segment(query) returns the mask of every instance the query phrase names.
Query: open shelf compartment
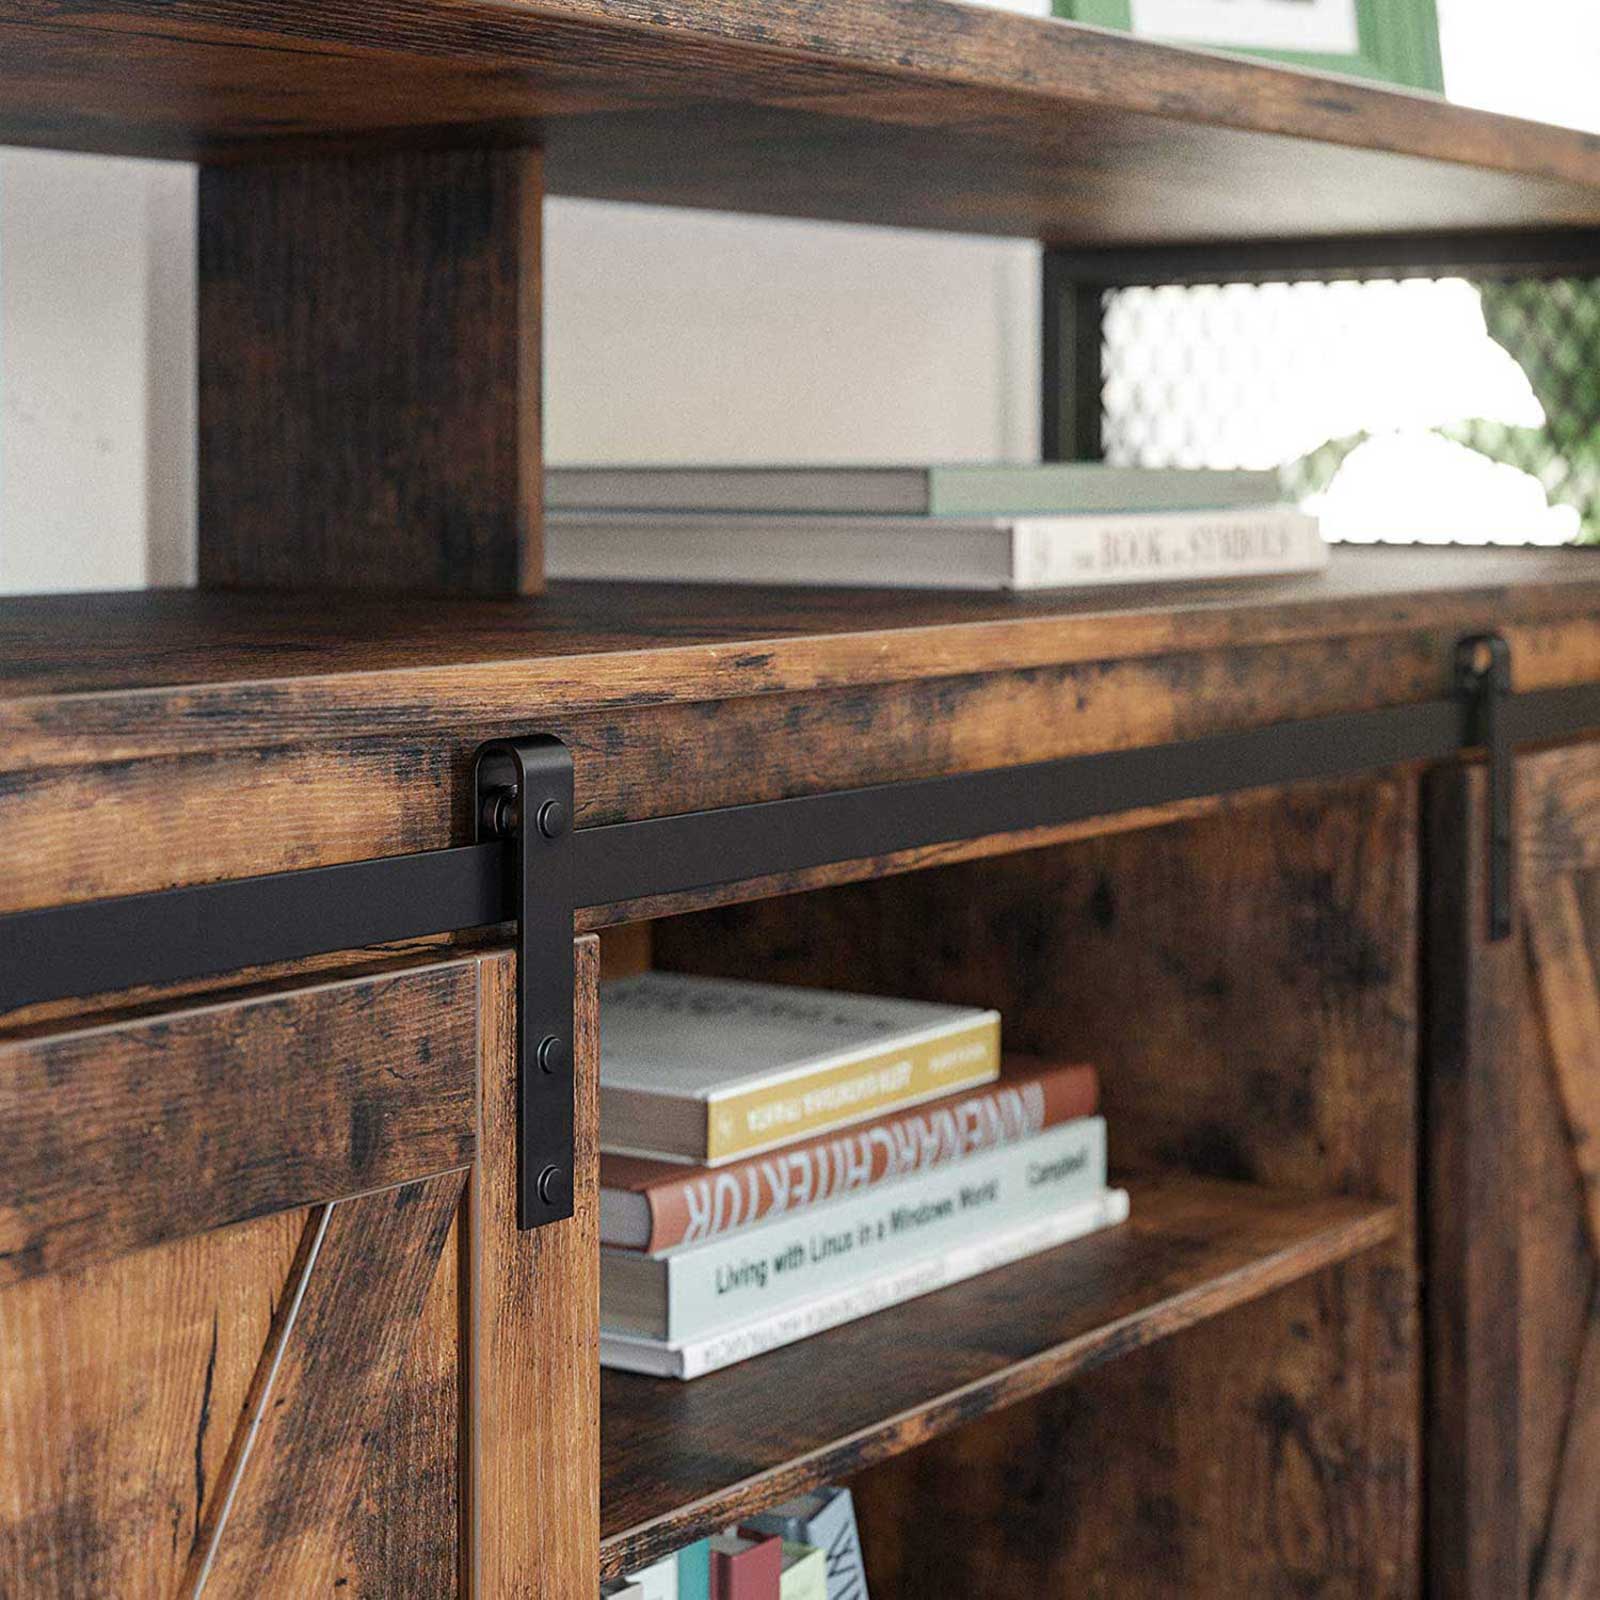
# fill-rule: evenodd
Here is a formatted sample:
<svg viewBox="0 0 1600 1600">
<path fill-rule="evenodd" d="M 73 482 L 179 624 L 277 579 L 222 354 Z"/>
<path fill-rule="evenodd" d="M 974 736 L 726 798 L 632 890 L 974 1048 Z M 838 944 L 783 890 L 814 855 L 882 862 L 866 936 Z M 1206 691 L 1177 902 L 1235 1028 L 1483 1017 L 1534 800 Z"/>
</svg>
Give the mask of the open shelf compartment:
<svg viewBox="0 0 1600 1600">
<path fill-rule="evenodd" d="M 928 1439 L 1319 1271 L 1394 1237 L 1398 1223 L 1394 1207 L 1338 1198 L 1311 1198 L 1215 1180 L 1164 1177 L 1132 1182 L 1129 1222 L 687 1384 L 607 1371 L 602 1378 L 602 1545 L 604 1576 L 634 1569 L 746 1514 L 913 1448 Z"/>
</svg>

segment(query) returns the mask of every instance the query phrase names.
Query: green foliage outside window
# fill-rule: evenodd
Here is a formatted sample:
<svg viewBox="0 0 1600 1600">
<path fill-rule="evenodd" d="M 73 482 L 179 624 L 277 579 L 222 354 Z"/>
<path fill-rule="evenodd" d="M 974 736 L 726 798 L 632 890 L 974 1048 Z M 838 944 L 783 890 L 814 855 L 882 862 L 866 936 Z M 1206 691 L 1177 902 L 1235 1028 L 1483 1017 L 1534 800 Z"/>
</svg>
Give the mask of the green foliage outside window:
<svg viewBox="0 0 1600 1600">
<path fill-rule="evenodd" d="M 1487 332 L 1522 368 L 1546 418 L 1542 427 L 1520 427 L 1478 417 L 1439 432 L 1491 459 L 1531 474 L 1541 483 L 1551 504 L 1572 506 L 1579 514 L 1579 543 L 1600 544 L 1600 280 L 1526 281 L 1480 285 Z M 1361 433 L 1329 441 L 1284 470 L 1286 489 L 1298 499 L 1327 490 L 1342 464 L 1370 436 Z"/>
</svg>

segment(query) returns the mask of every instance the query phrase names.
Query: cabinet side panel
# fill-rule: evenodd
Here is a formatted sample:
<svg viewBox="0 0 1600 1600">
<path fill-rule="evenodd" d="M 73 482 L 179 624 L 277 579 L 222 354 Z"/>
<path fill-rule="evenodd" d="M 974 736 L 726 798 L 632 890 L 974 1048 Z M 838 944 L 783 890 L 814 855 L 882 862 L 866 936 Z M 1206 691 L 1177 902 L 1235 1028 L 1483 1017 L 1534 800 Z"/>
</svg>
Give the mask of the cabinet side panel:
<svg viewBox="0 0 1600 1600">
<path fill-rule="evenodd" d="M 1518 1074 L 1506 1070 L 1526 1049 L 1525 973 L 1520 939 L 1487 942 L 1486 788 L 1483 774 L 1456 767 L 1433 773 L 1426 784 L 1428 1036 L 1425 1088 L 1427 1125 L 1423 1194 L 1428 1274 L 1428 1432 L 1427 1533 L 1429 1593 L 1439 1600 L 1487 1600 L 1526 1593 L 1526 1572 L 1518 1526 L 1519 1304 L 1520 1167 Z"/>
<path fill-rule="evenodd" d="M 598 1163 L 598 943 L 590 936 L 577 941 L 574 1050 L 577 1134 L 573 1218 L 523 1233 L 516 1226 L 516 1017 L 514 960 L 506 955 L 484 961 L 482 1000 L 483 1132 L 471 1202 L 473 1355 L 471 1436 L 476 1593 L 488 1599 L 565 1600 L 595 1591 L 599 1570 Z"/>
</svg>

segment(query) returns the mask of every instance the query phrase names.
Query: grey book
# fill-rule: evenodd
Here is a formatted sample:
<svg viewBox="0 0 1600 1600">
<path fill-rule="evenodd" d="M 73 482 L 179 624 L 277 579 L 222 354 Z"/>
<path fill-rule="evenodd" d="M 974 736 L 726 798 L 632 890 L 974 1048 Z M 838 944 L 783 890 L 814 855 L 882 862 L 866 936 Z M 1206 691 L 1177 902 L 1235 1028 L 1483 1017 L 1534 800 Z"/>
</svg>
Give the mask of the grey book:
<svg viewBox="0 0 1600 1600">
<path fill-rule="evenodd" d="M 750 1532 L 780 1537 L 788 1542 L 814 1546 L 823 1550 L 827 1562 L 827 1600 L 868 1600 L 868 1590 L 852 1498 L 848 1488 L 830 1487 L 808 1494 L 747 1519 L 740 1527 Z"/>
<path fill-rule="evenodd" d="M 1255 577 L 1319 570 L 1327 564 L 1327 548 L 1315 519 L 1290 504 L 1266 504 L 1227 509 L 946 517 L 904 515 L 722 514 L 635 510 L 553 511 L 545 520 L 547 570 L 551 578 L 984 590 L 1085 589 L 1125 583 Z"/>
<path fill-rule="evenodd" d="M 961 516 L 1234 508 L 1274 503 L 1282 494 L 1274 472 L 1148 469 L 1089 463 L 967 464 L 883 467 L 572 467 L 547 470 L 545 496 L 549 509 L 632 510 L 747 513 L 878 514 Z"/>
</svg>

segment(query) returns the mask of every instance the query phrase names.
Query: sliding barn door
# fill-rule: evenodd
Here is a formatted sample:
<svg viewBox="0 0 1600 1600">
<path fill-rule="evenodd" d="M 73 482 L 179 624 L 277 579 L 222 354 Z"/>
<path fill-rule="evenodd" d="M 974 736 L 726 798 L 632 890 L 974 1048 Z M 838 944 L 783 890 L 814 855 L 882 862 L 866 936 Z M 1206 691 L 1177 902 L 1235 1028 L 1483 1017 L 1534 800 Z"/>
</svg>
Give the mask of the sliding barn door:
<svg viewBox="0 0 1600 1600">
<path fill-rule="evenodd" d="M 1433 1594 L 1446 1600 L 1589 1600 L 1600 1594 L 1600 744 L 1583 744 L 1527 756 L 1516 769 L 1513 935 L 1497 942 L 1487 938 L 1484 773 L 1440 773 L 1432 794 L 1432 1057 L 1429 1083 L 1428 1290 L 1432 1375 L 1429 1562 Z"/>
<path fill-rule="evenodd" d="M 514 1228 L 514 962 L 500 954 L 368 970 L 132 1011 L 0 1031 L 0 1589 L 6 1600 L 152 1600 L 170 1596 L 531 1597 L 560 1600 L 593 1592 L 598 1562 L 594 944 L 579 947 L 579 1171 L 577 1216 L 533 1234 Z"/>
</svg>

